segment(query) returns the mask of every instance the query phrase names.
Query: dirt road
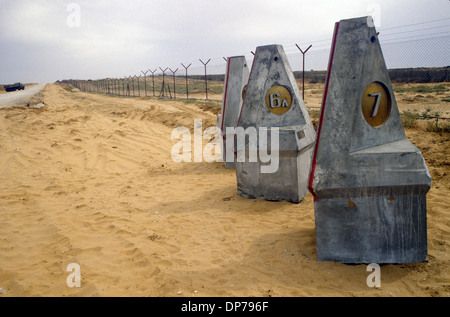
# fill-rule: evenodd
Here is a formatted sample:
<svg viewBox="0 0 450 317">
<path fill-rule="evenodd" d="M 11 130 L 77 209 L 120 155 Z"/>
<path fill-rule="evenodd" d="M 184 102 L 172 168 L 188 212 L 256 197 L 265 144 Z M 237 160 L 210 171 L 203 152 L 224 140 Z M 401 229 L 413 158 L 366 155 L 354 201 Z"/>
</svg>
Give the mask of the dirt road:
<svg viewBox="0 0 450 317">
<path fill-rule="evenodd" d="M 43 90 L 46 84 L 40 84 L 28 87 L 24 90 L 17 91 L 3 94 L 0 95 L 0 108 L 10 107 L 20 105 L 26 105 L 27 100 L 31 98 Z"/>
</svg>

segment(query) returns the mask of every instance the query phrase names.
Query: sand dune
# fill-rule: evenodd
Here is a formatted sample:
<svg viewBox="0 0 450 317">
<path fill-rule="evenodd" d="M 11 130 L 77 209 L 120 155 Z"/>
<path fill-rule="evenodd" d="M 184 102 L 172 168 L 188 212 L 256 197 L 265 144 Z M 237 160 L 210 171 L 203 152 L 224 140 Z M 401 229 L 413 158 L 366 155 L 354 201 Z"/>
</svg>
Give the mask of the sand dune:
<svg viewBox="0 0 450 317">
<path fill-rule="evenodd" d="M 221 163 L 174 163 L 170 152 L 176 141 L 171 140 L 172 128 L 184 126 L 192 130 L 194 119 L 203 119 L 203 128 L 215 125 L 215 114 L 199 103 L 141 98 L 123 98 L 84 93 L 51 84 L 44 91 L 45 107 L 40 109 L 13 108 L 0 110 L 0 288 L 7 292 L 0 297 L 13 296 L 450 296 L 449 250 L 450 217 L 449 156 L 449 135 L 412 130 L 407 131 L 410 140 L 422 149 L 433 177 L 433 187 L 428 196 L 429 261 L 425 263 L 382 266 L 382 288 L 369 288 L 366 283 L 368 273 L 365 265 L 347 265 L 330 262 L 318 262 L 316 255 L 313 200 L 309 194 L 300 204 L 247 199 L 236 195 L 236 179 L 234 170 L 226 170 Z M 81 288 L 69 288 L 66 284 L 68 263 L 78 263 L 81 268 Z"/>
</svg>

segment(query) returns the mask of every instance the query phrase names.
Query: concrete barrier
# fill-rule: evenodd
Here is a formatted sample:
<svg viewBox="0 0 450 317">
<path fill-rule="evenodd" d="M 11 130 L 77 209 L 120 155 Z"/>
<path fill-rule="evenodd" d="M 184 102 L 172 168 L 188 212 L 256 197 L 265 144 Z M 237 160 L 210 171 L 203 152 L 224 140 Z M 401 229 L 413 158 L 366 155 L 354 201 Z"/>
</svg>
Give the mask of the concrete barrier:
<svg viewBox="0 0 450 317">
<path fill-rule="evenodd" d="M 341 20 L 336 25 L 331 49 L 323 102 L 318 127 L 318 135 L 314 153 L 309 186 L 314 198 L 316 237 L 318 260 L 351 263 L 408 263 L 425 261 L 427 256 L 426 194 L 431 187 L 431 178 L 422 155 L 418 149 L 407 140 L 402 124 L 375 28 L 370 26 L 371 17 Z"/>
<path fill-rule="evenodd" d="M 236 166 L 237 186 L 239 195 L 249 198 L 260 198 L 268 200 L 297 202 L 301 201 L 308 191 L 307 187 L 312 155 L 316 134 L 284 51 L 280 45 L 266 45 L 257 48 L 235 136 L 235 149 L 237 156 Z"/>
<path fill-rule="evenodd" d="M 227 58 L 227 71 L 225 77 L 225 83 L 223 96 L 221 113 L 218 117 L 217 122 L 217 126 L 220 130 L 222 135 L 220 147 L 222 151 L 222 158 L 226 168 L 235 168 L 235 156 L 233 150 L 233 144 L 234 130 L 237 125 L 239 116 L 243 101 L 243 97 L 245 93 L 245 88 L 248 82 L 249 76 L 249 69 L 247 65 L 247 62 L 244 56 L 236 56 Z M 227 131 L 227 128 L 232 128 Z"/>
</svg>

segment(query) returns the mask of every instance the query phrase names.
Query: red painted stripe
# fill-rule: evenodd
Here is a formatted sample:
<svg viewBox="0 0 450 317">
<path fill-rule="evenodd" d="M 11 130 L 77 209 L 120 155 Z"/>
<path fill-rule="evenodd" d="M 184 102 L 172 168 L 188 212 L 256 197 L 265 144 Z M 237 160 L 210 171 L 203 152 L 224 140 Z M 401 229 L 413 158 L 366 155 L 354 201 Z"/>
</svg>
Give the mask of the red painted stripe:
<svg viewBox="0 0 450 317">
<path fill-rule="evenodd" d="M 256 48 L 254 58 L 252 63 L 252 67 L 250 71 L 249 78 L 247 84 L 247 89 L 245 95 L 243 96 L 243 100 L 241 109 L 236 127 L 236 128 L 239 127 L 241 117 L 243 108 L 245 101 L 246 95 L 248 91 L 248 84 L 249 84 L 255 61 L 258 48 Z M 234 150 L 234 143 L 233 144 L 233 149 L 235 156 L 237 156 L 237 152 L 235 148 Z M 236 141 L 236 133 L 235 131 L 234 138 L 234 142 Z"/>
<path fill-rule="evenodd" d="M 334 56 L 337 36 L 339 27 L 339 22 L 335 23 L 335 27 L 332 45 L 331 53 L 328 67 L 328 71 L 325 89 L 323 98 L 322 103 L 321 111 L 318 126 L 318 130 L 314 153 L 312 164 L 312 168 L 311 170 L 308 189 L 313 194 L 314 200 L 318 200 L 318 196 L 314 193 L 313 187 L 313 183 L 317 160 L 317 156 L 320 137 L 323 119 L 324 117 L 325 108 L 327 97 L 330 77 Z"/>
<path fill-rule="evenodd" d="M 227 78 L 225 86 L 224 99 L 222 113 L 222 122 L 221 126 L 222 136 L 225 141 L 225 137 L 223 131 L 224 122 L 226 106 L 227 93 L 228 87 L 229 75 L 231 60 L 232 59 L 228 58 L 227 73 Z"/>
<path fill-rule="evenodd" d="M 256 57 L 256 55 L 258 48 L 256 48 L 255 53 L 254 60 L 253 58 L 252 67 L 250 71 L 249 78 L 249 79 L 247 83 L 247 90 L 243 98 L 243 101 L 240 113 L 237 124 L 236 128 L 237 127 L 239 127 L 239 125 L 242 113 L 244 103 L 245 103 L 246 94 L 248 90 L 248 84 L 250 80 L 253 69 L 254 64 Z"/>
</svg>

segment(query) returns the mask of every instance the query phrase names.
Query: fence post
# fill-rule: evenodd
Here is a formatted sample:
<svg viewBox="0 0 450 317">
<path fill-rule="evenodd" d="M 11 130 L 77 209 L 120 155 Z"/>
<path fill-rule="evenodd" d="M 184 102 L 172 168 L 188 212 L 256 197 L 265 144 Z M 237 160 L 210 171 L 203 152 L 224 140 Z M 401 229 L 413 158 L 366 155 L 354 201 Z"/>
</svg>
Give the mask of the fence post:
<svg viewBox="0 0 450 317">
<path fill-rule="evenodd" d="M 190 64 L 186 67 L 182 62 L 181 65 L 185 68 L 186 74 L 185 76 L 186 80 L 186 91 L 187 99 L 189 99 L 188 84 L 188 68 L 193 64 Z"/>
<path fill-rule="evenodd" d="M 205 88 L 206 96 L 206 100 L 208 99 L 208 95 L 207 80 L 207 73 L 206 68 L 208 67 L 206 67 L 208 63 L 209 63 L 211 59 L 210 59 L 205 63 L 200 59 L 199 59 L 202 64 L 204 65 L 205 69 Z"/>
<path fill-rule="evenodd" d="M 146 72 L 141 71 L 144 75 L 144 83 L 145 97 L 147 97 L 147 92 L 146 77 L 147 72 L 148 74 L 148 69 Z"/>
<path fill-rule="evenodd" d="M 140 83 L 139 85 L 140 81 L 139 83 L 140 74 L 139 77 L 136 75 L 133 76 L 137 78 L 138 90 L 138 95 L 140 98 Z"/>
<path fill-rule="evenodd" d="M 130 76 L 132 81 L 132 85 L 133 97 L 135 97 L 135 89 L 134 80 L 134 76 Z"/>
<path fill-rule="evenodd" d="M 166 72 L 168 68 L 167 67 L 163 70 L 160 66 L 160 70 L 161 70 L 163 74 L 163 78 L 162 89 L 160 93 L 160 98 L 163 97 L 165 97 L 164 92 L 165 94 L 165 72 Z"/>
<path fill-rule="evenodd" d="M 173 82 L 174 98 L 172 99 L 176 99 L 176 93 L 175 88 L 176 90 L 175 79 L 175 74 L 178 70 L 178 67 L 174 72 L 170 67 L 169 69 L 173 74 Z"/>
<path fill-rule="evenodd" d="M 312 46 L 311 44 L 304 52 L 297 44 L 295 44 L 300 51 L 301 51 L 303 58 L 303 63 L 302 78 L 303 76 L 302 85 L 302 95 L 304 101 L 305 99 L 304 89 L 305 85 L 305 55 L 307 52 Z"/>
<path fill-rule="evenodd" d="M 155 88 L 154 77 L 154 73 L 158 70 L 156 69 L 153 71 L 152 71 L 149 69 L 148 71 L 152 73 L 152 77 L 153 89 L 153 98 L 155 95 Z"/>
<path fill-rule="evenodd" d="M 128 76 L 129 80 L 131 78 L 132 89 L 133 91 L 133 97 L 135 95 L 134 92 L 134 81 L 132 76 Z M 131 91 L 129 88 L 129 96 L 131 96 Z"/>
</svg>

